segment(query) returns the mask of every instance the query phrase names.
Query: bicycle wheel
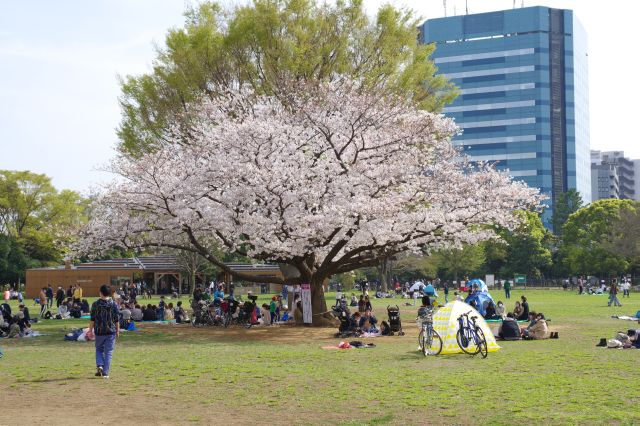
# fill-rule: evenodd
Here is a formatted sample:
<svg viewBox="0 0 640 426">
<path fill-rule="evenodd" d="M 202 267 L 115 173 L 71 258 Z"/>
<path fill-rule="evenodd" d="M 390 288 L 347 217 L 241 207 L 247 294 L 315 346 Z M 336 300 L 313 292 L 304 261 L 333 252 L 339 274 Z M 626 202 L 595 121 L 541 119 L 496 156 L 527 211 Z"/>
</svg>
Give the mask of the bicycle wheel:
<svg viewBox="0 0 640 426">
<path fill-rule="evenodd" d="M 231 319 L 231 315 L 227 313 L 225 313 L 223 317 L 223 324 L 224 328 L 226 328 L 230 325 Z"/>
<path fill-rule="evenodd" d="M 463 352 L 468 354 L 473 355 L 477 354 L 478 348 L 474 345 L 472 340 L 466 335 L 465 331 L 468 329 L 463 328 L 457 330 L 456 336 L 456 340 L 460 348 Z"/>
<path fill-rule="evenodd" d="M 482 330 L 478 327 L 474 330 L 477 336 L 477 344 L 478 352 L 483 356 L 481 357 L 486 358 L 488 354 L 488 348 L 486 339 L 484 334 Z"/>
<path fill-rule="evenodd" d="M 423 352 L 425 356 L 430 355 L 434 356 L 440 354 L 441 350 L 442 350 L 443 344 L 442 340 L 437 331 L 431 329 L 426 339 L 425 344 L 423 348 Z"/>
<path fill-rule="evenodd" d="M 418 338 L 418 342 L 420 350 L 423 351 L 424 345 L 424 328 L 422 328 L 419 334 Z"/>
</svg>

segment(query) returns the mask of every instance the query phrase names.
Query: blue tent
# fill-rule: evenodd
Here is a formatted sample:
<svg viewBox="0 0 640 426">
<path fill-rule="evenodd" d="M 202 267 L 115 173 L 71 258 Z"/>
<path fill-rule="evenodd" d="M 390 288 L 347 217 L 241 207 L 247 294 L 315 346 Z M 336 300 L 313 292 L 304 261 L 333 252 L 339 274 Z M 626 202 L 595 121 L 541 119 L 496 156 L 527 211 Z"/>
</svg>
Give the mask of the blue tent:
<svg viewBox="0 0 640 426">
<path fill-rule="evenodd" d="M 469 281 L 465 284 L 469 287 L 474 287 L 474 285 L 477 285 L 479 293 L 480 292 L 488 292 L 488 288 L 484 281 L 480 279 L 473 279 Z"/>
<path fill-rule="evenodd" d="M 478 288 L 476 292 L 470 295 L 465 299 L 465 303 L 470 304 L 475 301 L 476 309 L 481 315 L 486 316 L 486 308 L 490 302 L 494 302 L 489 292 L 488 293 L 488 288 L 484 281 L 480 279 L 473 279 L 467 282 L 467 286 L 474 288 Z"/>
</svg>

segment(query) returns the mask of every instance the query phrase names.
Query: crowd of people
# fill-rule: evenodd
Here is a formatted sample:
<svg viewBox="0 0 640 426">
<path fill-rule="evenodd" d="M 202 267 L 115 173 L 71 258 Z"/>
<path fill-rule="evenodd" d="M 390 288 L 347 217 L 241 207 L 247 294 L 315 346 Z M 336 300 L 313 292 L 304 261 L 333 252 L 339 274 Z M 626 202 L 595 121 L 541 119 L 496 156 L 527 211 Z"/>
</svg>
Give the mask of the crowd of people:
<svg viewBox="0 0 640 426">
<path fill-rule="evenodd" d="M 36 321 L 31 318 L 29 310 L 24 304 L 20 304 L 17 312 L 13 313 L 9 304 L 5 302 L 0 305 L 0 337 L 9 338 L 24 337 L 29 335 L 33 332 L 31 328 L 32 322 Z"/>
</svg>

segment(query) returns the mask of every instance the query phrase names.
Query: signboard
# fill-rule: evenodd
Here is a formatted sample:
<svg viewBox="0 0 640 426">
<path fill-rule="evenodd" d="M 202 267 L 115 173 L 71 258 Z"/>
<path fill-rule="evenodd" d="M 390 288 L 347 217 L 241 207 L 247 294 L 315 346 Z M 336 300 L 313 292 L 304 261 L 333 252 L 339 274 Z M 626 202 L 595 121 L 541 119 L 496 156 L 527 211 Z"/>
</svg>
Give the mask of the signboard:
<svg viewBox="0 0 640 426">
<path fill-rule="evenodd" d="M 526 275 L 522 274 L 515 274 L 514 277 L 514 283 L 517 284 L 526 284 Z"/>
<path fill-rule="evenodd" d="M 495 285 L 495 276 L 492 274 L 488 274 L 486 275 L 485 276 L 485 284 L 486 284 L 488 288 L 493 288 Z"/>
<path fill-rule="evenodd" d="M 303 322 L 306 324 L 312 324 L 312 310 L 311 295 L 311 291 L 310 284 L 301 284 L 301 295 L 303 310 Z"/>
</svg>

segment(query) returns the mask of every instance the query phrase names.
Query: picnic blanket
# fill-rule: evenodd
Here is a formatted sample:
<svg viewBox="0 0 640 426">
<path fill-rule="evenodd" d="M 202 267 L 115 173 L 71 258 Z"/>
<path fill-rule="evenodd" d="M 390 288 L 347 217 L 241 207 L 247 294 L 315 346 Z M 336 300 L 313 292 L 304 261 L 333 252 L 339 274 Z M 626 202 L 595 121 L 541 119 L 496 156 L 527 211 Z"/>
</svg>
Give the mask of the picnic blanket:
<svg viewBox="0 0 640 426">
<path fill-rule="evenodd" d="M 492 319 L 490 320 L 485 320 L 486 323 L 502 323 L 502 319 Z M 525 323 L 526 323 L 530 322 L 526 320 L 521 320 L 517 322 L 520 324 Z"/>
</svg>

